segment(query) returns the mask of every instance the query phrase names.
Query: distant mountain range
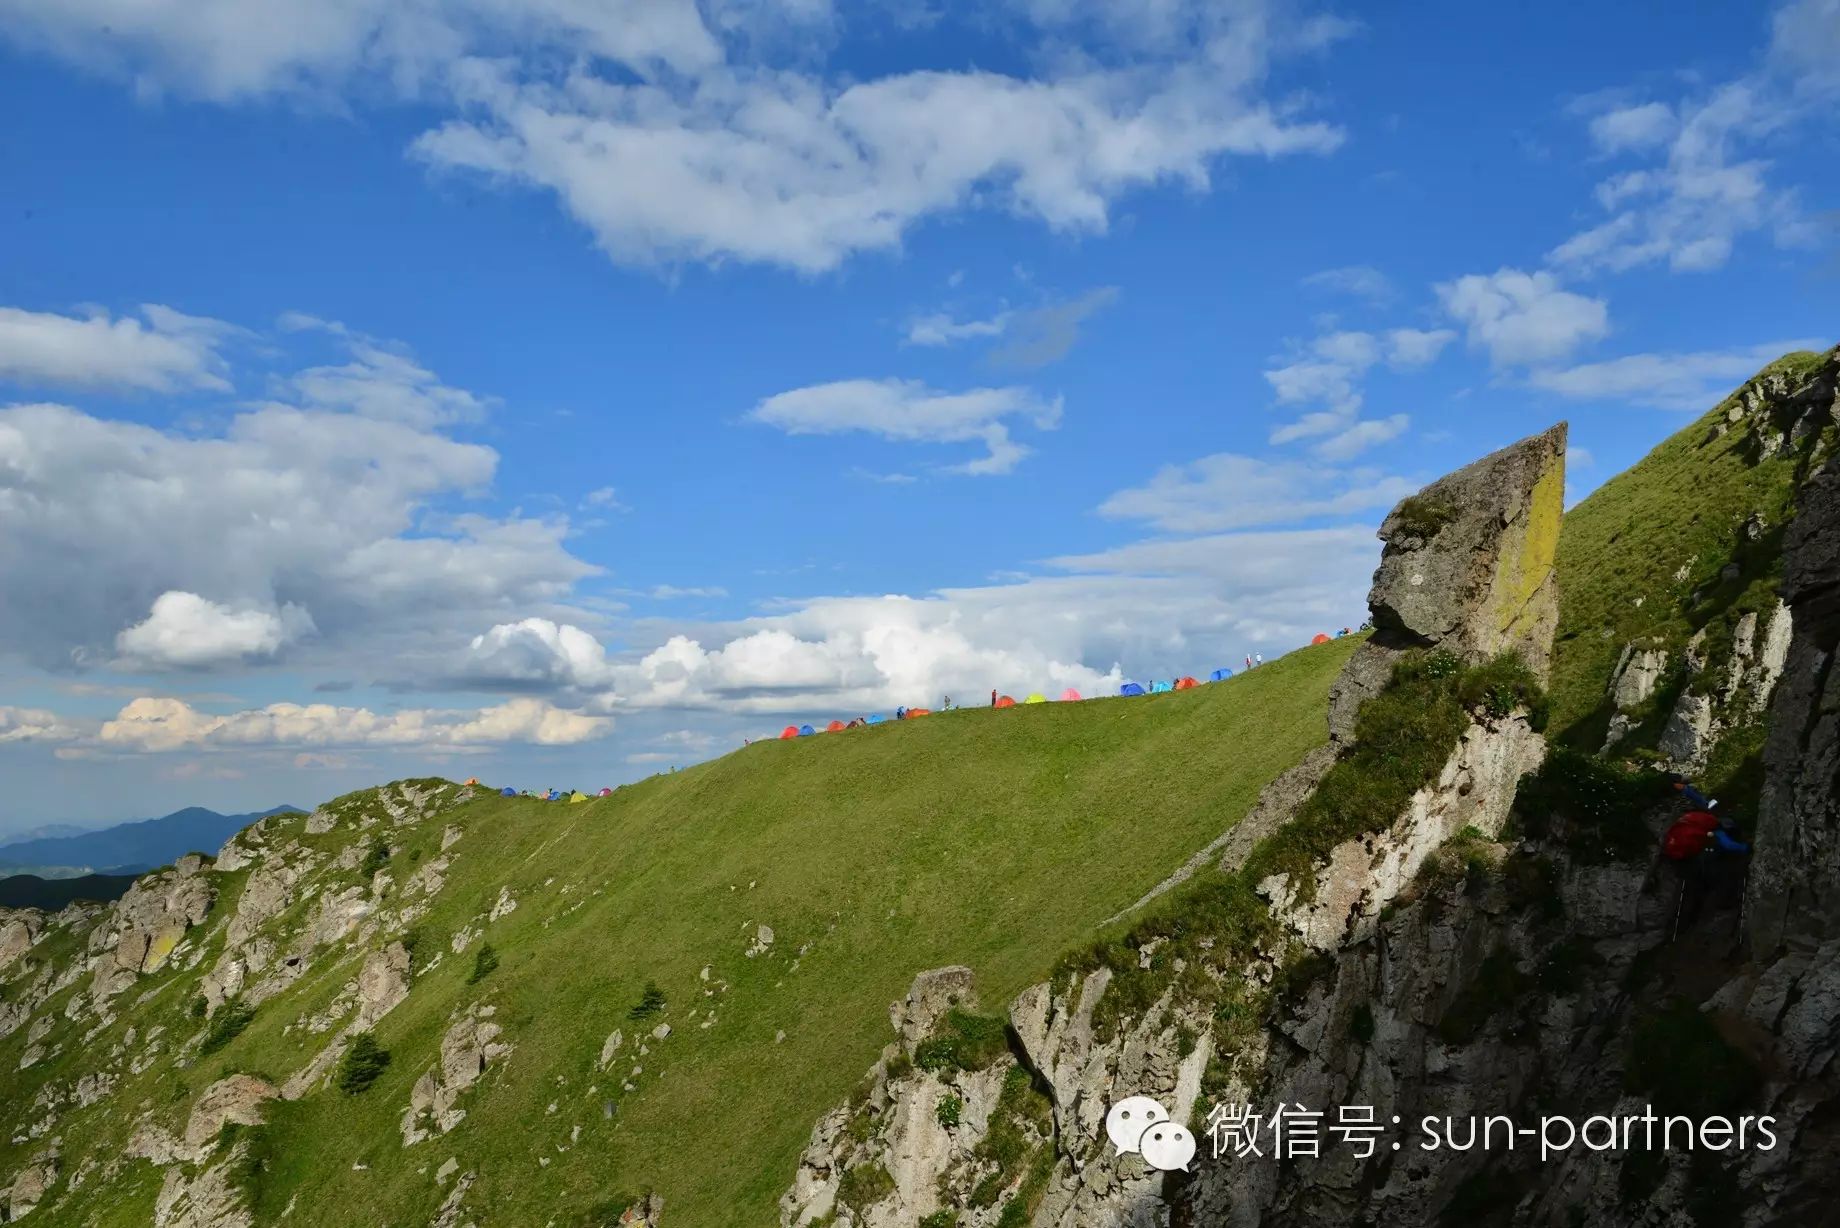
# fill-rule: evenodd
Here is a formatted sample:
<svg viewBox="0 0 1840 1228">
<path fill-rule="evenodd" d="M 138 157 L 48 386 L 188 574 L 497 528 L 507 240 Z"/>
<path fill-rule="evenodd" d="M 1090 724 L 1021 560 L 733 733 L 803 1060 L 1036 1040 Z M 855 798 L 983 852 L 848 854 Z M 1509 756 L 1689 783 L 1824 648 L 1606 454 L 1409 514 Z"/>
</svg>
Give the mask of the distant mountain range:
<svg viewBox="0 0 1840 1228">
<path fill-rule="evenodd" d="M 37 836 L 0 843 L 0 874 L 31 875 L 46 879 L 70 879 L 89 874 L 134 875 L 171 862 L 188 851 L 215 852 L 230 835 L 265 816 L 299 811 L 297 807 L 285 805 L 257 813 L 226 815 L 201 807 L 188 807 L 160 818 L 124 823 L 103 829 L 68 835 Z"/>
<path fill-rule="evenodd" d="M 79 877 L 49 879 L 32 875 L 18 875 L 0 878 L 0 908 L 35 908 L 50 912 L 58 911 L 74 900 L 106 902 L 120 898 L 136 880 L 136 875 L 110 875 L 86 874 Z"/>
</svg>

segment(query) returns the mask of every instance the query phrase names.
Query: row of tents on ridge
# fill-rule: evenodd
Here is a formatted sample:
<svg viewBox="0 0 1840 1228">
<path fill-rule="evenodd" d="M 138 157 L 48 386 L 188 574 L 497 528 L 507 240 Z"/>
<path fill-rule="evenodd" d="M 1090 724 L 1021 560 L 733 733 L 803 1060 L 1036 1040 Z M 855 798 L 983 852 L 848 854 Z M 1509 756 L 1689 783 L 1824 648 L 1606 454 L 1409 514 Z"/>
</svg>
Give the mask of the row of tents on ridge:
<svg viewBox="0 0 1840 1228">
<path fill-rule="evenodd" d="M 778 741 L 865 726 L 882 724 L 891 719 L 880 714 L 872 714 L 852 721 L 833 720 L 821 729 L 810 724 L 786 726 L 777 736 Z M 1119 688 L 1118 695 L 1127 697 L 1186 690 L 1202 685 L 1202 681 L 1192 676 L 1183 676 L 1175 679 L 1153 681 L 1148 688 L 1134 681 L 1127 681 Z M 1049 702 L 1048 697 L 1040 693 L 1031 693 L 1021 702 L 1008 695 L 995 695 L 991 707 L 1010 708 L 1022 704 L 1035 704 Z M 924 708 L 898 708 L 894 720 L 907 719 L 931 715 L 931 710 Z M 1352 629 L 1344 627 L 1333 637 L 1321 632 L 1311 639 L 1312 646 L 1324 644 L 1352 633 Z M 1233 676 L 1234 670 L 1223 667 L 1212 671 L 1204 681 L 1217 683 Z M 1059 702 L 1077 702 L 1085 698 L 1076 688 L 1068 687 L 1059 696 Z"/>
</svg>

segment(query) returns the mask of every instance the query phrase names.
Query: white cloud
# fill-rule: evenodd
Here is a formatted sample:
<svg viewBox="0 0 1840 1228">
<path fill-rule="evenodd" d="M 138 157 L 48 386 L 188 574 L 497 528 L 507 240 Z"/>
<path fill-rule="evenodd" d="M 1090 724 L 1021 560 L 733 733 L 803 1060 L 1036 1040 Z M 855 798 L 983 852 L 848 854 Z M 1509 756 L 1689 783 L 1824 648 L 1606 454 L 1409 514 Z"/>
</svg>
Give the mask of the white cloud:
<svg viewBox="0 0 1840 1228">
<path fill-rule="evenodd" d="M 0 706 L 0 744 L 34 741 L 68 741 L 81 736 L 82 731 L 76 724 L 48 711 L 18 707 Z"/>
<path fill-rule="evenodd" d="M 611 512 L 624 512 L 632 510 L 618 496 L 616 488 L 610 486 L 598 488 L 588 493 L 583 499 L 584 506 Z"/>
<path fill-rule="evenodd" d="M 951 467 L 947 471 L 975 475 L 1009 473 L 1031 450 L 1010 437 L 1009 419 L 1021 419 L 1044 431 L 1057 427 L 1062 409 L 1059 398 L 1047 402 L 1029 389 L 1018 387 L 976 389 L 960 393 L 938 392 L 917 381 L 856 379 L 809 386 L 763 399 L 748 417 L 793 435 L 821 435 L 863 432 L 896 442 L 955 443 L 981 441 L 987 450 L 986 456 Z"/>
<path fill-rule="evenodd" d="M 1396 369 L 1409 369 L 1428 365 L 1436 360 L 1456 335 L 1452 330 L 1421 330 L 1401 328 L 1389 331 L 1386 335 L 1388 361 Z"/>
<path fill-rule="evenodd" d="M 1466 327 L 1471 347 L 1486 348 L 1494 365 L 1534 364 L 1563 360 L 1585 343 L 1602 338 L 1609 330 L 1606 302 L 1564 290 L 1553 274 L 1504 268 L 1493 274 L 1471 274 L 1437 286 L 1437 292 L 1446 311 Z"/>
<path fill-rule="evenodd" d="M 218 321 L 186 315 L 161 305 L 147 304 L 141 307 L 142 320 L 125 317 L 114 319 L 100 309 L 80 318 L 0 306 L 0 380 L 38 386 L 166 391 L 188 388 L 229 389 L 218 347 L 237 330 Z"/>
<path fill-rule="evenodd" d="M 319 634 L 290 650 L 297 663 L 323 653 L 348 672 L 356 659 L 394 670 L 440 652 L 516 609 L 533 613 L 566 597 L 576 581 L 596 571 L 564 550 L 567 521 L 435 513 L 435 508 L 487 486 L 497 465 L 494 451 L 394 421 L 271 405 L 235 415 L 221 432 L 191 437 L 129 422 L 103 420 L 65 406 L 38 404 L 0 408 L 0 592 L 0 652 L 56 669 L 112 656 L 121 629 L 143 621 L 164 593 L 196 594 L 237 610 L 310 610 Z M 164 620 L 156 618 L 144 634 L 159 643 Z"/>
<path fill-rule="evenodd" d="M 238 663 L 250 658 L 272 657 L 282 646 L 314 630 L 311 617 L 303 607 L 290 604 L 277 610 L 253 607 L 233 608 L 186 591 L 167 591 L 155 599 L 147 619 L 121 631 L 115 643 L 129 668 L 196 668 Z"/>
<path fill-rule="evenodd" d="M 966 340 L 1001 336 L 1008 325 L 1012 313 L 1005 311 L 984 320 L 956 320 L 948 313 L 936 313 L 916 318 L 909 323 L 905 340 L 906 344 L 927 347 L 942 347 Z"/>
<path fill-rule="evenodd" d="M 534 684 L 586 688 L 605 685 L 612 680 L 612 668 L 601 643 L 591 634 L 578 627 L 540 618 L 528 618 L 515 623 L 498 625 L 472 640 L 460 673 L 466 680 L 501 684 L 524 685 Z"/>
<path fill-rule="evenodd" d="M 341 365 L 310 368 L 279 382 L 278 393 L 284 399 L 308 407 L 352 412 L 375 418 L 426 427 L 481 420 L 493 403 L 465 390 L 446 386 L 431 372 L 406 355 L 395 353 L 375 342 L 361 338 L 352 340 L 353 362 Z"/>
<path fill-rule="evenodd" d="M 1672 109 L 1665 103 L 1652 102 L 1600 112 L 1590 120 L 1589 129 L 1592 140 L 1602 152 L 1611 153 L 1652 148 L 1663 144 L 1675 133 L 1677 125 Z"/>
<path fill-rule="evenodd" d="M 1346 470 L 1291 461 L 1274 461 L 1221 452 L 1186 464 L 1162 467 L 1146 485 L 1114 493 L 1097 510 L 1108 518 L 1146 521 L 1159 530 L 1182 533 L 1209 532 L 1348 515 L 1386 508 L 1418 488 L 1415 483 L 1369 470 Z"/>
<path fill-rule="evenodd" d="M 690 598 L 719 598 L 728 596 L 726 588 L 718 586 L 698 586 L 682 587 L 666 584 L 652 586 L 648 595 L 657 600 L 668 600 Z"/>
<path fill-rule="evenodd" d="M 1702 101 L 1684 102 L 1672 108 L 1659 103 L 1605 112 L 1591 120 L 1592 140 L 1606 153 L 1661 149 L 1660 163 L 1618 173 L 1597 186 L 1596 197 L 1608 218 L 1565 241 L 1548 254 L 1552 264 L 1581 272 L 1619 271 L 1659 263 L 1675 271 L 1703 271 L 1725 265 L 1739 237 L 1762 230 L 1773 230 L 1779 244 L 1799 243 L 1804 227 L 1795 193 L 1769 183 L 1770 162 L 1741 156 L 1740 149 L 1777 131 L 1793 117 L 1790 110 L 1749 81 L 1720 86 Z"/>
<path fill-rule="evenodd" d="M 1204 187 L 1212 161 L 1226 154 L 1272 156 L 1333 149 L 1341 134 L 1323 123 L 1290 122 L 1261 105 L 1244 102 L 1232 84 L 1195 69 L 1155 83 L 1144 73 L 1095 72 L 1051 81 L 1022 80 L 986 72 L 919 72 L 858 83 L 839 90 L 811 78 L 772 72 L 712 74 L 687 91 L 576 76 L 556 85 L 518 81 L 479 68 L 468 84 L 473 119 L 452 121 L 418 139 L 413 150 L 432 164 L 552 191 L 616 262 L 644 264 L 735 258 L 817 272 L 832 269 L 854 252 L 897 247 L 907 229 L 922 218 L 986 200 L 1059 231 L 1103 232 L 1112 201 L 1126 191 L 1173 179 Z"/>
<path fill-rule="evenodd" d="M 1391 370 L 1404 371 L 1432 364 L 1456 335 L 1452 331 L 1398 328 L 1379 335 L 1361 331 L 1337 331 L 1318 336 L 1286 365 L 1263 372 L 1281 404 L 1318 404 L 1322 406 L 1274 429 L 1268 438 L 1274 445 L 1330 436 L 1314 448 L 1323 459 L 1348 459 L 1370 447 L 1397 437 L 1407 428 L 1409 418 L 1397 414 L 1385 419 L 1360 419 L 1359 414 L 1364 402 L 1363 381 L 1372 368 L 1384 361 Z"/>
<path fill-rule="evenodd" d="M 1392 300 L 1395 292 L 1390 280 L 1378 269 L 1369 265 L 1353 265 L 1323 270 L 1303 278 L 1302 283 L 1305 287 L 1349 295 L 1375 303 L 1382 303 Z"/>
<path fill-rule="evenodd" d="M 127 79 L 147 95 L 166 90 L 227 102 L 283 94 L 323 105 L 393 93 L 448 117 L 412 146 L 428 164 L 551 192 L 615 260 L 643 265 L 738 259 L 822 272 L 858 251 L 894 248 L 920 219 L 968 208 L 998 208 L 1066 232 L 1103 232 L 1117 200 L 1131 190 L 1169 182 L 1204 188 L 1221 158 L 1331 151 L 1343 138 L 1339 129 L 1262 98 L 1273 60 L 1317 51 L 1350 31 L 1348 22 L 1300 16 L 1280 0 L 1114 6 L 1019 5 L 1026 22 L 981 20 L 983 33 L 1014 40 L 1015 62 L 1042 66 L 1032 77 L 952 67 L 854 80 L 818 69 L 837 20 L 824 0 L 696 4 L 694 0 L 347 0 L 303 6 L 279 0 L 0 0 L 0 26 L 11 39 Z M 1103 55 L 1073 53 L 1067 39 L 1088 32 Z"/>
<path fill-rule="evenodd" d="M 1392 415 L 1384 419 L 1365 419 L 1354 422 L 1313 446 L 1314 454 L 1325 461 L 1344 462 L 1352 459 L 1370 448 L 1397 438 L 1405 432 L 1409 425 L 1409 416 L 1403 413 Z"/>
<path fill-rule="evenodd" d="M 1533 385 L 1573 399 L 1616 401 L 1663 409 L 1701 412 L 1718 403 L 1734 387 L 1777 358 L 1795 350 L 1824 350 L 1825 342 L 1812 339 L 1780 341 L 1725 350 L 1682 353 L 1640 353 L 1596 363 L 1533 372 L 1529 378 Z"/>
<path fill-rule="evenodd" d="M 564 710 L 534 698 L 517 698 L 497 706 L 474 710 L 409 709 L 383 714 L 360 708 L 284 703 L 222 715 L 203 712 L 179 699 L 144 697 L 130 702 L 101 727 L 96 741 L 104 749 L 156 753 L 180 750 L 258 747 L 470 747 L 512 743 L 567 746 L 610 734 L 613 724 L 609 718 Z"/>
<path fill-rule="evenodd" d="M 1840 89 L 1840 0 L 1795 0 L 1779 7 L 1773 18 L 1770 64 L 1791 78 L 1802 90 L 1817 96 Z"/>
</svg>

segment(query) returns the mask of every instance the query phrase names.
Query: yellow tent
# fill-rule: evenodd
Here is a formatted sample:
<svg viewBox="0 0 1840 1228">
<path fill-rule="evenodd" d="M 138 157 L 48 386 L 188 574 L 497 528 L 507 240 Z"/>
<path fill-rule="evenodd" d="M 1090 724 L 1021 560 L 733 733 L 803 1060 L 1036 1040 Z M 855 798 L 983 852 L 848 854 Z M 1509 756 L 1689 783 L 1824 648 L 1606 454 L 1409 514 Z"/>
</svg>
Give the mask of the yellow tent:
<svg viewBox="0 0 1840 1228">
<path fill-rule="evenodd" d="M 568 800 L 572 803 L 586 802 L 590 800 L 588 796 L 578 791 L 570 795 Z"/>
<path fill-rule="evenodd" d="M 1030 704 L 1043 703 L 1047 702 L 1046 697 L 1040 693 L 1031 693 L 1024 702 Z"/>
</svg>

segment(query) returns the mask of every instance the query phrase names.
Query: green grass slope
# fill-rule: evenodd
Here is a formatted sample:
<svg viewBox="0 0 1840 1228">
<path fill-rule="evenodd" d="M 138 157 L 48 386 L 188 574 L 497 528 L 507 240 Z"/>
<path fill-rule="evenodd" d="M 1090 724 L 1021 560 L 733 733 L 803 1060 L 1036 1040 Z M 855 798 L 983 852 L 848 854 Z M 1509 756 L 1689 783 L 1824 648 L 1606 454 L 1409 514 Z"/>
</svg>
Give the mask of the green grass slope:
<svg viewBox="0 0 1840 1228">
<path fill-rule="evenodd" d="M 1642 725 L 1624 744 L 1630 750 L 1653 745 L 1682 684 L 1682 651 L 1694 633 L 1714 622 L 1733 626 L 1743 613 L 1771 606 L 1780 575 L 1781 537 L 1819 441 L 1815 436 L 1764 460 L 1763 437 L 1771 428 L 1767 411 L 1734 423 L 1729 419 L 1740 394 L 1734 394 L 1653 449 L 1641 462 L 1607 482 L 1565 515 L 1559 547 L 1560 616 L 1550 688 L 1554 732 L 1567 743 L 1595 752 L 1602 745 L 1612 710 L 1606 693 L 1622 649 L 1632 643 L 1669 649 L 1670 676 L 1647 707 Z M 1792 390 L 1834 360 L 1830 354 L 1796 353 L 1780 359 L 1755 377 Z M 1753 541 L 1744 530 L 1751 516 L 1760 517 L 1764 532 Z M 1728 757 L 1711 772 L 1728 777 L 1740 768 Z M 1708 637 L 1713 644 L 1729 643 L 1730 634 Z M 1725 567 L 1737 564 L 1736 577 L 1722 578 Z"/>
<path fill-rule="evenodd" d="M 790 742 L 770 742 L 579 805 L 482 796 L 417 827 L 395 829 L 389 867 L 397 882 L 439 854 L 442 825 L 460 828 L 446 885 L 417 928 L 414 989 L 375 1029 L 391 1065 L 359 1096 L 326 1089 L 273 1109 L 252 1183 L 258 1224 L 427 1224 L 446 1194 L 433 1175 L 448 1157 L 476 1176 L 463 1218 L 496 1225 L 601 1225 L 629 1192 L 660 1191 L 672 1224 L 769 1225 L 815 1120 L 847 1096 L 891 1034 L 886 1010 L 919 970 L 955 962 L 975 968 L 983 1001 L 997 1007 L 1244 813 L 1265 784 L 1325 739 L 1326 691 L 1357 641 L 1354 637 L 1292 654 L 1221 684 L 1158 696 L 963 712 Z M 118 1155 L 142 1108 L 177 1127 L 199 1090 L 233 1070 L 285 1079 L 325 1043 L 300 1026 L 354 975 L 363 950 L 326 954 L 223 1049 L 175 1069 L 170 1050 L 140 1075 L 124 1073 L 110 1100 L 60 1117 L 65 1172 Z M 0 1175 L 15 1170 L 43 1141 L 23 1138 L 45 1087 L 64 1088 L 105 1054 L 162 1025 L 176 1038 L 204 1030 L 188 1009 L 248 871 L 222 877 L 199 966 L 151 974 L 115 1001 L 121 1016 L 85 1038 L 52 999 L 51 1057 L 15 1075 L 27 1029 L 1 1041 Z M 454 1016 L 473 1002 L 491 1003 L 514 1051 L 459 1100 L 469 1116 L 450 1134 L 404 1149 L 397 1123 Z M 60 1190 L 33 1215 L 43 1225 L 146 1225 L 160 1178 L 151 1163 L 129 1161 L 115 1177 Z M 467 983 L 479 944 L 452 954 L 450 936 L 471 925 L 501 960 L 478 984 Z M 297 815 L 270 827 L 328 852 L 362 839 L 346 821 L 326 836 L 307 836 Z M 637 1024 L 627 1017 L 651 982 L 665 992 L 665 1010 Z M 627 1039 L 611 1071 L 596 1070 L 603 1040 L 617 1027 Z M 324 869 L 320 895 L 359 882 L 361 872 Z M 515 912 L 485 920 L 502 887 L 517 899 Z M 766 954 L 745 954 L 761 923 L 776 934 Z M 375 804 L 371 793 L 339 802 L 348 818 Z M 648 1037 L 660 1021 L 674 1029 L 662 1043 Z"/>
</svg>

